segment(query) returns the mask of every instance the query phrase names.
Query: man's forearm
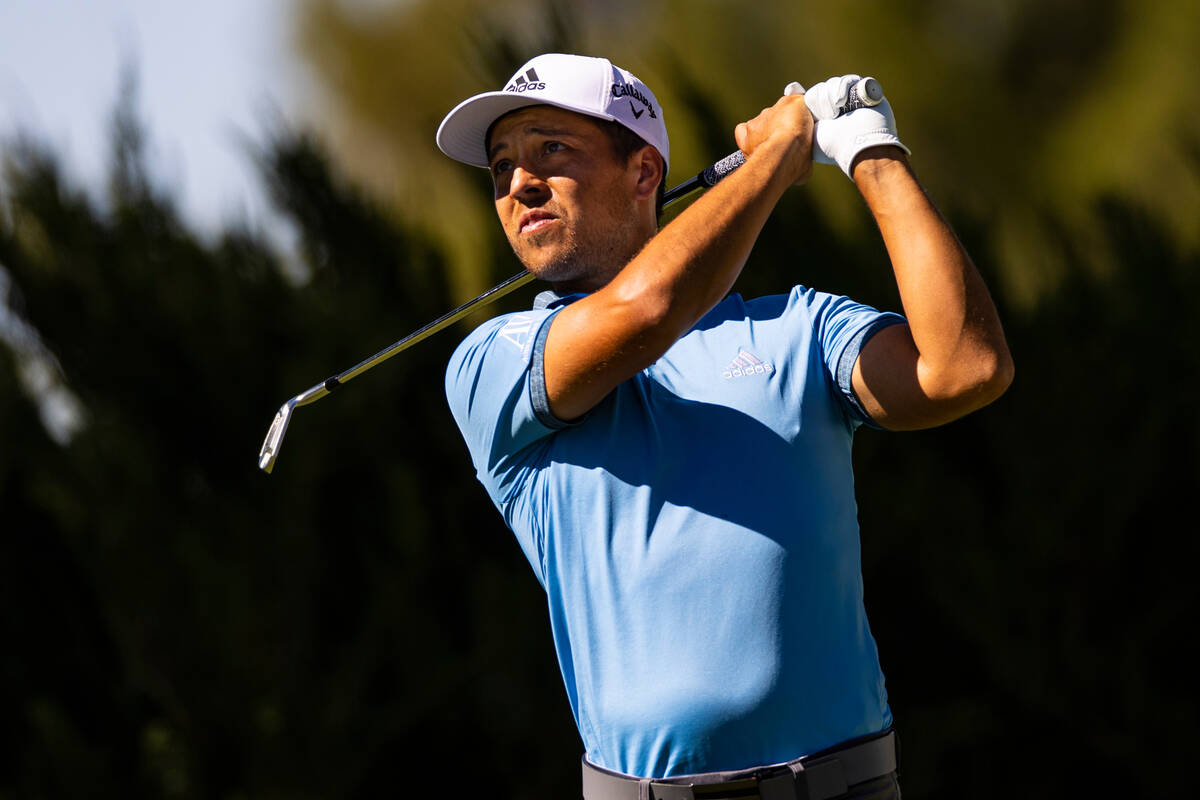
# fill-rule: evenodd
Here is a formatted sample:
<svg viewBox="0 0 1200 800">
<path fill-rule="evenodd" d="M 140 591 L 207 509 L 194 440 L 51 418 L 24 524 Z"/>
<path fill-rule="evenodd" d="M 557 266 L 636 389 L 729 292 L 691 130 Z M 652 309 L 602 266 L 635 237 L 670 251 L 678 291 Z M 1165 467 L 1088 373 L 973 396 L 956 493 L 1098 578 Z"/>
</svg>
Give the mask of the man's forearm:
<svg viewBox="0 0 1200 800">
<path fill-rule="evenodd" d="M 755 240 L 786 185 L 774 174 L 775 161 L 767 151 L 752 155 L 743 167 L 708 191 L 647 243 L 641 252 L 606 287 L 564 309 L 555 321 L 546 348 L 546 385 L 550 409 L 562 419 L 578 417 L 602 399 L 612 387 L 656 361 L 670 346 L 727 293 L 743 267 Z"/>
<path fill-rule="evenodd" d="M 658 309 L 657 336 L 664 338 L 658 345 L 663 351 L 727 294 L 741 271 L 762 228 L 790 181 L 779 172 L 780 151 L 786 143 L 762 147 L 736 172 L 708 191 L 655 236 L 606 290 L 622 294 L 641 309 Z"/>
<path fill-rule="evenodd" d="M 917 377 L 924 395 L 936 401 L 971 395 L 979 406 L 1000 394 L 1011 380 L 1013 367 L 997 312 L 984 282 L 956 236 L 922 190 L 903 153 L 891 146 L 866 150 L 854 166 L 853 177 L 876 220 L 889 253 L 913 342 L 918 352 Z"/>
<path fill-rule="evenodd" d="M 737 127 L 735 138 L 748 159 L 742 167 L 706 193 L 655 236 L 606 286 L 562 310 L 556 317 L 549 332 L 544 353 L 547 398 L 551 412 L 563 419 L 577 418 L 605 397 L 613 388 L 659 358 L 668 348 L 727 293 L 741 270 L 766 219 L 787 187 L 808 177 L 811 170 L 811 117 L 801 97 L 785 97 L 754 119 Z"/>
</svg>

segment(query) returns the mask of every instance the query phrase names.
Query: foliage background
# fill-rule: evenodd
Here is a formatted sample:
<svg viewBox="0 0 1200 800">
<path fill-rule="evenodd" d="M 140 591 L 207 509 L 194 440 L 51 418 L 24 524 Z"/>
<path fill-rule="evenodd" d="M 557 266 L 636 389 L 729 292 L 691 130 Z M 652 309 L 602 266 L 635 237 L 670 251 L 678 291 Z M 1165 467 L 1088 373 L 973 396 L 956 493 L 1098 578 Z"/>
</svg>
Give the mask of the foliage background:
<svg viewBox="0 0 1200 800">
<path fill-rule="evenodd" d="M 668 109 L 675 183 L 732 148 L 730 130 L 795 78 L 807 83 L 849 70 L 877 75 L 885 85 L 919 173 L 972 252 L 1000 304 L 1018 370 L 1015 386 L 993 407 L 943 429 L 901 436 L 862 432 L 855 449 L 868 604 L 903 745 L 907 797 L 1165 796 L 1186 791 L 1197 706 L 1186 643 L 1197 613 L 1195 519 L 1200 429 L 1194 410 L 1200 313 L 1200 118 L 1185 81 L 1199 66 L 1200 13 L 1194 3 L 1072 0 L 810 4 L 507 0 L 484 5 L 458 0 L 363 5 L 307 0 L 296 6 L 296 45 L 324 92 L 302 124 L 273 123 L 256 165 L 302 242 L 293 264 L 245 229 L 202 241 L 178 215 L 169 189 L 148 181 L 133 84 L 113 114 L 111 180 L 101 200 L 65 179 L 54 154 L 32 138 L 4 143 L 0 226 L 0 630 L 0 718 L 9 747 L 0 751 L 0 796 L 337 797 L 470 791 L 500 797 L 576 796 L 579 743 L 562 690 L 537 583 L 478 485 L 442 398 L 441 368 L 466 326 L 422 344 L 335 397 L 298 412 L 274 475 L 261 475 L 252 458 L 278 402 L 385 345 L 518 269 L 488 214 L 486 176 L 440 158 L 431 141 L 438 119 L 463 96 L 497 85 L 531 54 L 551 50 L 603 53 L 648 81 Z M 899 305 L 880 243 L 851 185 L 831 168 L 781 203 L 737 289 L 751 295 L 804 283 L 893 309 Z"/>
</svg>

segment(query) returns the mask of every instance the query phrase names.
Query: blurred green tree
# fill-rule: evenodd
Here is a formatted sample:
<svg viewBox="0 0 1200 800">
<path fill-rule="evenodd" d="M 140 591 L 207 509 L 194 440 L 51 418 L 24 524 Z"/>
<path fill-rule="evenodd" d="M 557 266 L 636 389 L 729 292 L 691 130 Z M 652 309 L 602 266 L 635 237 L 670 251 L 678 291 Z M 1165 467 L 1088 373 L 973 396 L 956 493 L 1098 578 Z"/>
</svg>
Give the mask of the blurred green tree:
<svg viewBox="0 0 1200 800">
<path fill-rule="evenodd" d="M 445 159 L 432 142 L 438 121 L 459 99 L 498 87 L 524 60 L 541 51 L 564 51 L 604 55 L 646 79 L 664 105 L 672 146 L 672 182 L 679 182 L 733 149 L 732 127 L 772 101 L 790 79 L 808 83 L 852 71 L 881 78 L 921 176 L 941 202 L 990 221 L 989 257 L 997 263 L 996 288 L 1019 306 L 1029 307 L 1066 276 L 1059 229 L 1070 230 L 1072 241 L 1092 243 L 1085 263 L 1099 276 L 1113 271 L 1115 254 L 1102 246 L 1104 219 L 1093 213 L 1092 200 L 1101 194 L 1132 198 L 1161 220 L 1173 238 L 1190 247 L 1200 246 L 1200 179 L 1189 166 L 1200 144 L 1200 110 L 1186 89 L 1188 76 L 1200 73 L 1200 6 L 1190 0 L 1020 0 L 1016 2 L 937 0 L 816 4 L 665 0 L 633 3 L 586 0 L 412 0 L 388 4 L 306 0 L 298 17 L 296 42 L 322 90 L 312 116 L 352 175 L 447 249 L 454 271 L 456 297 L 473 296 L 495 277 L 486 273 L 489 208 L 486 177 Z M 834 170 L 819 170 L 812 186 L 815 213 L 843 235 L 864 231 L 856 194 Z"/>
<path fill-rule="evenodd" d="M 458 773 L 465 731 L 495 727 L 493 747 L 465 776 L 506 775 L 502 766 L 540 757 L 562 767 L 546 780 L 574 778 L 573 726 L 564 708 L 523 721 L 522 706 L 557 677 L 537 592 L 475 485 L 470 464 L 444 405 L 441 374 L 454 337 L 433 341 L 359 383 L 374 389 L 345 394 L 299 413 L 277 470 L 269 479 L 255 467 L 256 449 L 278 401 L 424 322 L 448 303 L 439 257 L 420 237 L 395 226 L 355 189 L 334 176 L 325 157 L 304 134 L 278 129 L 259 157 L 278 206 L 298 228 L 309 282 L 295 286 L 265 243 L 237 229 L 206 245 L 179 220 L 172 201 L 148 181 L 132 98 L 116 113 L 113 179 L 103 206 L 64 181 L 53 155 L 31 143 L 8 151 L 0 229 L 0 263 L 10 277 L 9 313 L 38 332 L 87 412 L 87 421 L 64 446 L 51 439 L 18 380 L 18 352 L 0 346 L 0 505 L 5 512 L 1 550 L 4 739 L 16 744 L 0 755 L 0 796 L 342 797 L 396 790 L 402 754 L 424 749 L 437 775 Z M 563 735 L 541 739 L 523 724 L 545 731 L 548 718 Z"/>
</svg>

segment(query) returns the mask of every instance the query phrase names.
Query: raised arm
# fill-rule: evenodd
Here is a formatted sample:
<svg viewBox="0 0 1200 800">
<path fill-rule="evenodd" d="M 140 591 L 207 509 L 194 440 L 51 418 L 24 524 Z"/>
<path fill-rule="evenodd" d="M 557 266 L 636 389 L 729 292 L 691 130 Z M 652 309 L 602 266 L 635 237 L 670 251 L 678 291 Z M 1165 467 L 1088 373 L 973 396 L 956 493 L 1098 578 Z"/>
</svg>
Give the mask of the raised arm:
<svg viewBox="0 0 1200 800">
<path fill-rule="evenodd" d="M 890 429 L 918 429 L 944 424 L 984 406 L 999 397 L 1012 382 L 1014 367 L 997 313 L 984 282 L 956 236 L 920 187 L 904 153 L 894 147 L 875 147 L 864 151 L 854 165 L 852 175 L 878 224 L 893 267 L 908 324 L 883 329 L 866 343 L 853 370 L 853 386 L 865 408 L 879 424 Z"/>
<path fill-rule="evenodd" d="M 544 356 L 547 395 L 551 411 L 560 419 L 576 419 L 602 400 L 613 388 L 656 361 L 685 332 L 728 293 L 771 211 L 788 186 L 806 181 L 811 172 L 812 120 L 801 97 L 785 97 L 734 131 L 738 146 L 748 156 L 745 165 L 707 192 L 650 240 L 615 277 L 596 291 L 562 310 L 551 323 Z"/>
<path fill-rule="evenodd" d="M 839 116 L 838 109 L 858 75 L 833 77 L 811 88 L 806 96 L 809 108 L 817 119 L 815 157 L 818 162 L 838 164 L 855 182 L 876 219 L 890 257 L 908 324 L 883 328 L 865 344 L 854 367 L 851 385 L 873 420 L 889 429 L 918 429 L 944 424 L 990 403 L 1004 392 L 1013 378 L 1013 365 L 996 311 L 983 280 L 955 235 L 922 190 L 907 161 L 907 150 L 897 137 L 895 120 L 888 102 Z"/>
</svg>

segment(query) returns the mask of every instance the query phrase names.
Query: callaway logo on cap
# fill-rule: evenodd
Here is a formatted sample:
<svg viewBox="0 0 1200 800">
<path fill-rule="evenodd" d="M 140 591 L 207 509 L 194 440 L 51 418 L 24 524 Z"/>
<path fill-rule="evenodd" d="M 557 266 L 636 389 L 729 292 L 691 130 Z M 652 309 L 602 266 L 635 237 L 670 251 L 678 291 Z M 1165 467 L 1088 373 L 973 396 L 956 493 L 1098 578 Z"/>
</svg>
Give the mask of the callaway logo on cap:
<svg viewBox="0 0 1200 800">
<path fill-rule="evenodd" d="M 665 163 L 669 163 L 669 145 L 661 107 L 648 87 L 629 72 L 613 65 L 607 59 L 565 54 L 545 54 L 536 57 L 525 64 L 507 81 L 503 90 L 480 94 L 463 101 L 443 119 L 436 136 L 438 147 L 450 157 L 473 166 L 488 167 L 484 141 L 488 129 L 500 117 L 519 108 L 545 104 L 619 123 L 635 133 L 658 150 Z"/>
</svg>

